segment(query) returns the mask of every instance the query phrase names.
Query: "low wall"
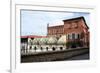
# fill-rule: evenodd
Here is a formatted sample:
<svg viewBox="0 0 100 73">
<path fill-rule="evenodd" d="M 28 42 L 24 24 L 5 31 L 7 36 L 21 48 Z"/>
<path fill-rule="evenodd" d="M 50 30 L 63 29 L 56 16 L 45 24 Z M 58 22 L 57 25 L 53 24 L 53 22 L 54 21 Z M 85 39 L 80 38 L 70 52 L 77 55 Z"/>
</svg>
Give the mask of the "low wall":
<svg viewBox="0 0 100 73">
<path fill-rule="evenodd" d="M 21 61 L 22 63 L 31 62 L 39 62 L 52 61 L 56 61 L 65 60 L 70 58 L 74 56 L 86 53 L 89 53 L 89 48 L 74 48 L 72 49 L 68 49 L 60 51 L 46 52 L 41 53 L 37 54 L 31 54 L 25 55 L 21 55 Z"/>
</svg>

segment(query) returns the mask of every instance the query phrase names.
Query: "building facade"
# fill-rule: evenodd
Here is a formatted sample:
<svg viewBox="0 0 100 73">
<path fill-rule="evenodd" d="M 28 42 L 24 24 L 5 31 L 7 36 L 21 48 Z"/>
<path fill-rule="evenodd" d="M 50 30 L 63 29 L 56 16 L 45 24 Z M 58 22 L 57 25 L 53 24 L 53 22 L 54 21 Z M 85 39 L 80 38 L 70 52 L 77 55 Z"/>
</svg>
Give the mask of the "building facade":
<svg viewBox="0 0 100 73">
<path fill-rule="evenodd" d="M 47 36 L 50 37 L 50 36 L 54 36 L 59 39 L 62 35 L 66 35 L 67 39 L 68 40 L 73 42 L 74 40 L 74 42 L 77 41 L 82 41 L 82 46 L 89 46 L 89 27 L 88 27 L 84 18 L 85 17 L 77 17 L 79 18 L 75 18 L 64 20 L 63 19 L 64 25 L 54 26 L 48 26 L 47 28 L 48 32 Z"/>
<path fill-rule="evenodd" d="M 55 51 L 59 51 L 63 50 L 76 48 L 80 47 L 80 48 L 84 47 L 82 48 L 86 47 L 86 48 L 88 47 L 89 49 L 89 42 L 90 34 L 89 36 L 90 31 L 89 33 L 89 28 L 86 23 L 84 17 L 80 17 L 71 19 L 63 20 L 64 24 L 64 25 L 53 26 L 49 26 L 48 24 L 47 29 L 47 36 L 41 36 L 33 35 L 25 36 L 21 36 L 21 53 L 27 53 L 40 52 Z"/>
</svg>

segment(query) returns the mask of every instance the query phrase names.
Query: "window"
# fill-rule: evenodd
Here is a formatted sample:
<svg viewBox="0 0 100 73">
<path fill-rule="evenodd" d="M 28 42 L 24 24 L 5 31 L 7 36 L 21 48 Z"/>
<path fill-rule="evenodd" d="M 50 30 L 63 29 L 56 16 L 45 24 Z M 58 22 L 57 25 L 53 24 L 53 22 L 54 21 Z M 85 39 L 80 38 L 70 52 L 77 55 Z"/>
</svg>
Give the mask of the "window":
<svg viewBox="0 0 100 73">
<path fill-rule="evenodd" d="M 31 51 L 32 47 L 31 45 L 29 49 L 30 49 Z"/>
<path fill-rule="evenodd" d="M 42 46 L 41 49 L 42 50 L 43 50 Z"/>
<path fill-rule="evenodd" d="M 75 39 L 75 34 L 74 33 L 72 34 L 68 34 L 67 36 L 68 38 L 66 39 Z"/>
<path fill-rule="evenodd" d="M 80 34 L 76 33 L 75 35 L 75 39 L 80 39 L 81 38 Z"/>
<path fill-rule="evenodd" d="M 34 50 L 36 50 L 37 49 L 35 45 Z"/>
<path fill-rule="evenodd" d="M 64 47 L 60 47 L 60 50 L 64 49 L 62 48 Z"/>
<path fill-rule="evenodd" d="M 51 48 L 54 50 L 52 51 L 55 51 L 55 47 Z"/>
<path fill-rule="evenodd" d="M 78 34 L 76 32 L 75 37 L 76 40 L 78 38 Z"/>
<path fill-rule="evenodd" d="M 70 35 L 69 34 L 67 35 L 68 39 L 70 39 Z"/>
<path fill-rule="evenodd" d="M 48 47 L 46 47 L 47 52 L 48 51 Z"/>
<path fill-rule="evenodd" d="M 73 32 L 72 37 L 72 39 L 75 39 L 75 34 Z"/>
<path fill-rule="evenodd" d="M 80 39 L 80 35 L 78 34 L 77 36 L 79 37 L 76 39 Z"/>
<path fill-rule="evenodd" d="M 71 35 L 70 33 L 69 38 L 72 39 L 72 34 Z"/>
</svg>

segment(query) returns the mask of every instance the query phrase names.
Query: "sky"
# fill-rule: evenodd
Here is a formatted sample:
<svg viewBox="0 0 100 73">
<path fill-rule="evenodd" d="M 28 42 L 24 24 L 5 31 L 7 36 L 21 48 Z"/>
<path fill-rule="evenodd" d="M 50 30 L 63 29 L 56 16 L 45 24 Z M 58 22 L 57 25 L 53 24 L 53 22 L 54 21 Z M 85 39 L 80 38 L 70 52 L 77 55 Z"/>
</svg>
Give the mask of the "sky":
<svg viewBox="0 0 100 73">
<path fill-rule="evenodd" d="M 39 35 L 46 36 L 47 34 L 47 24 L 49 24 L 49 26 L 62 25 L 63 25 L 63 21 L 61 20 L 64 20 L 77 17 L 83 16 L 85 19 L 88 26 L 90 25 L 89 18 L 89 13 L 75 12 L 57 12 L 43 11 L 39 11 L 25 10 L 21 10 L 21 33 L 22 37 L 24 35 Z"/>
</svg>

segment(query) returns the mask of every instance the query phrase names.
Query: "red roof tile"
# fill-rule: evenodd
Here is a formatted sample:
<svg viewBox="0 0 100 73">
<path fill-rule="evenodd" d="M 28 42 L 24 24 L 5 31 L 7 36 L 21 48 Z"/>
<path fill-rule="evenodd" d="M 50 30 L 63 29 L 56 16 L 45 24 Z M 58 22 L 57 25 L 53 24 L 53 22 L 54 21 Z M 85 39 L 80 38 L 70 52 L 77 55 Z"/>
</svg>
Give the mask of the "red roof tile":
<svg viewBox="0 0 100 73">
<path fill-rule="evenodd" d="M 24 35 L 26 36 L 21 36 L 21 38 L 46 38 L 48 36 L 44 36 L 32 35 Z"/>
</svg>

